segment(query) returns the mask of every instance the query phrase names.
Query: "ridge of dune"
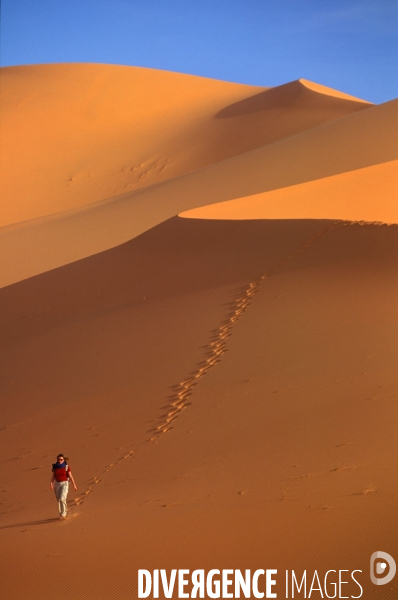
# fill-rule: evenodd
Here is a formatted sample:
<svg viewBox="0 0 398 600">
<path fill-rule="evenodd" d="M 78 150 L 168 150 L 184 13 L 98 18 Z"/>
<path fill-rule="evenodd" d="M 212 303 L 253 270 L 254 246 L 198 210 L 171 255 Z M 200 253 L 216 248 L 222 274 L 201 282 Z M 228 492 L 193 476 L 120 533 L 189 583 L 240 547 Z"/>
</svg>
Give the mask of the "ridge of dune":
<svg viewBox="0 0 398 600">
<path fill-rule="evenodd" d="M 317 126 L 289 137 L 170 180 L 71 211 L 0 229 L 1 287 L 13 283 L 123 243 L 167 219 L 185 211 L 207 205 L 287 187 L 398 159 L 398 150 L 392 124 L 397 120 L 398 101 L 392 101 Z M 351 213 L 357 222 L 364 219 L 359 201 L 355 212 Z"/>
<path fill-rule="evenodd" d="M 267 110 L 271 110 L 273 119 L 277 119 L 278 128 L 290 128 L 292 134 L 301 131 L 294 123 L 294 119 L 302 118 L 305 114 L 307 126 L 306 128 L 341 117 L 347 114 L 371 107 L 373 104 L 338 91 L 303 79 L 299 79 L 260 92 L 226 107 L 215 116 L 220 118 L 233 117 L 245 117 L 254 113 L 258 115 Z M 274 141 L 287 135 L 275 136 Z M 268 127 L 272 127 L 273 123 L 269 121 Z"/>
<path fill-rule="evenodd" d="M 398 179 L 398 161 L 395 160 L 296 185 L 271 191 L 214 204 L 187 211 L 179 214 L 182 218 L 243 220 L 254 219 L 335 219 L 349 221 L 381 222 L 391 224 L 398 223 L 398 205 L 397 201 Z"/>
<path fill-rule="evenodd" d="M 1 84 L 0 191 L 3 200 L 0 212 L 0 225 L 4 226 L 77 208 L 114 196 L 162 182 L 290 136 L 315 126 L 370 107 L 368 103 L 309 82 L 297 81 L 272 88 L 250 86 L 177 73 L 141 68 L 110 65 L 73 63 L 65 64 L 6 67 L 0 70 Z"/>
<path fill-rule="evenodd" d="M 300 78 L 298 81 L 304 86 L 320 94 L 324 94 L 338 98 L 355 101 L 356 102 L 362 102 L 366 104 L 371 104 L 370 102 L 358 98 L 340 91 L 334 89 L 327 86 L 310 81 L 303 78 Z"/>
</svg>

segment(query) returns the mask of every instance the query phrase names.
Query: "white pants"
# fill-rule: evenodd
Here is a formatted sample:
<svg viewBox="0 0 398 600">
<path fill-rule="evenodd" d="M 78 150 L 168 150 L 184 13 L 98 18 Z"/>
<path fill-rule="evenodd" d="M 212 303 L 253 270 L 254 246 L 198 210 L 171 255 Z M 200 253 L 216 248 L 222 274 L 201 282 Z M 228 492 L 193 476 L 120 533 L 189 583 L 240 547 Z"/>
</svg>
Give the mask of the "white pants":
<svg viewBox="0 0 398 600">
<path fill-rule="evenodd" d="M 69 485 L 69 481 L 60 482 L 54 481 L 54 490 L 57 501 L 58 500 L 60 516 L 66 516 L 67 510 L 67 498 Z"/>
</svg>

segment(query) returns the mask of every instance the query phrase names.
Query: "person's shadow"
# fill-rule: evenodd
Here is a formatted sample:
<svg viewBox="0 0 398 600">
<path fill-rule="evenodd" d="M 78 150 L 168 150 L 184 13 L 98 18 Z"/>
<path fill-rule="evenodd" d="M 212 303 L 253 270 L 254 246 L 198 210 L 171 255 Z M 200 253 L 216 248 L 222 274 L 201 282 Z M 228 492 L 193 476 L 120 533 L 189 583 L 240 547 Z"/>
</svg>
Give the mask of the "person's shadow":
<svg viewBox="0 0 398 600">
<path fill-rule="evenodd" d="M 35 521 L 25 522 L 14 524 L 2 526 L 0 526 L 0 530 L 11 528 L 15 528 L 24 526 L 28 526 L 45 524 L 50 523 L 55 521 L 59 521 L 59 518 L 52 518 L 50 519 L 39 520 Z"/>
</svg>

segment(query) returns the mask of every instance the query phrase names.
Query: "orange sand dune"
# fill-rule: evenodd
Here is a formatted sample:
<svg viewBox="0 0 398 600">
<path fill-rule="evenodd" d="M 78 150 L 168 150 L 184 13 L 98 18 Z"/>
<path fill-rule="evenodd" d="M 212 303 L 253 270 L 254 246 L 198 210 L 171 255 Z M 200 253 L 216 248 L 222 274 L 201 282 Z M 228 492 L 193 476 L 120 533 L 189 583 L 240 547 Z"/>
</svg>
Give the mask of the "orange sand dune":
<svg viewBox="0 0 398 600">
<path fill-rule="evenodd" d="M 166 219 L 187 210 L 214 203 L 286 187 L 393 160 L 398 157 L 398 149 L 392 127 L 397 118 L 398 102 L 394 101 L 352 114 L 318 126 L 289 137 L 169 180 L 74 210 L 0 229 L 1 286 L 6 285 L 123 243 Z M 365 214 L 362 209 L 362 199 L 358 199 L 350 213 L 359 221 L 369 217 L 369 211 Z M 370 220 L 379 220 L 383 211 L 378 204 Z"/>
<path fill-rule="evenodd" d="M 147 69 L 75 64 L 8 68 L 1 70 L 1 132 L 0 323 L 1 439 L 0 538 L 0 597 L 9 600 L 48 600 L 56 594 L 63 600 L 131 600 L 137 598 L 137 569 L 277 569 L 277 598 L 284 598 L 285 569 L 308 573 L 345 572 L 342 597 L 360 597 L 349 572 L 355 570 L 366 600 L 392 600 L 397 594 L 397 577 L 389 585 L 375 586 L 369 578 L 369 556 L 378 549 L 396 556 L 397 458 L 398 225 L 394 200 L 398 146 L 394 132 L 398 101 L 375 106 L 303 79 L 270 90 Z M 69 493 L 68 519 L 59 522 L 57 505 L 48 483 L 57 453 L 66 452 L 79 489 Z"/>
<path fill-rule="evenodd" d="M 329 177 L 256 195 L 215 204 L 184 212 L 179 215 L 188 218 L 213 219 L 252 219 L 315 218 L 342 219 L 348 221 L 356 221 L 360 215 L 362 221 L 393 223 L 398 223 L 398 204 L 397 200 L 398 182 L 398 161 L 391 161 Z"/>
<path fill-rule="evenodd" d="M 369 103 L 302 80 L 269 90 L 262 88 L 149 69 L 95 64 L 59 64 L 5 68 L 1 70 L 1 137 L 0 194 L 3 199 L 0 216 L 0 226 L 76 208 L 106 198 L 172 178 L 314 126 L 369 107 Z"/>
<path fill-rule="evenodd" d="M 63 582 L 63 598 L 120 600 L 136 598 L 137 568 L 175 568 L 278 568 L 278 597 L 283 597 L 284 570 L 362 569 L 359 579 L 368 599 L 393 600 L 397 583 L 380 590 L 368 578 L 369 555 L 379 547 L 394 555 L 396 496 L 396 402 L 398 227 L 333 225 L 331 221 L 218 221 L 174 218 L 121 246 L 0 290 L 1 315 L 2 441 L 1 559 L 6 571 L 0 582 L 2 598 L 40 600 L 54 596 L 54 572 L 59 566 L 72 575 Z M 70 493 L 70 519 L 64 523 L 56 522 L 57 507 L 48 486 L 51 464 L 59 451 L 67 452 L 80 490 Z M 357 596 L 358 588 L 346 586 L 347 593 Z"/>
</svg>

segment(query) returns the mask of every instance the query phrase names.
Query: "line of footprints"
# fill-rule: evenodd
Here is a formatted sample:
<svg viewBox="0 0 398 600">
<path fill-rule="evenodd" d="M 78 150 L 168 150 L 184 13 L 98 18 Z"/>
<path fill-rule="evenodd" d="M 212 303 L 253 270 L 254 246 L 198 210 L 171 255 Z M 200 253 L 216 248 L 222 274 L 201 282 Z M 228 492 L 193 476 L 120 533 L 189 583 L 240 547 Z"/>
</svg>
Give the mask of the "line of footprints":
<svg viewBox="0 0 398 600">
<path fill-rule="evenodd" d="M 226 340 L 231 334 L 231 330 L 234 324 L 242 315 L 250 303 L 250 300 L 257 290 L 261 282 L 265 275 L 255 281 L 250 283 L 239 297 L 232 301 L 232 309 L 218 329 L 213 332 L 213 340 L 206 347 L 207 351 L 205 356 L 205 360 L 199 363 L 197 370 L 193 372 L 189 378 L 174 386 L 175 392 L 169 397 L 170 403 L 167 407 L 168 412 L 165 417 L 155 429 L 151 430 L 153 434 L 148 441 L 153 443 L 163 434 L 172 429 L 171 422 L 178 417 L 182 410 L 191 404 L 187 399 L 193 394 L 193 388 L 201 377 L 206 374 L 208 370 L 221 360 L 221 355 L 226 352 Z M 96 485 L 102 481 L 104 476 L 123 460 L 130 458 L 137 450 L 131 450 L 119 459 L 105 467 L 101 476 L 97 476 L 90 480 L 87 488 L 84 493 L 73 500 L 73 505 L 78 506 L 82 505 L 87 497 L 92 493 Z"/>
<path fill-rule="evenodd" d="M 303 251 L 318 240 L 329 231 L 340 227 L 374 225 L 381 226 L 386 224 L 377 222 L 371 223 L 360 221 L 337 221 L 329 224 L 308 240 L 268 272 L 247 285 L 230 304 L 230 311 L 217 329 L 213 331 L 212 339 L 205 348 L 206 352 L 203 360 L 187 379 L 173 386 L 174 392 L 168 399 L 169 403 L 166 407 L 167 413 L 160 420 L 157 426 L 149 431 L 152 435 L 147 442 L 154 443 L 164 434 L 173 429 L 172 423 L 191 403 L 189 399 L 193 392 L 195 386 L 206 373 L 221 360 L 221 356 L 227 351 L 227 338 L 231 335 L 234 324 L 239 320 L 250 304 L 252 298 L 257 292 L 262 281 L 270 276 Z M 97 476 L 89 481 L 89 485 L 84 493 L 72 501 L 75 506 L 83 504 L 88 495 L 92 493 L 96 485 L 102 481 L 104 476 L 116 466 L 124 460 L 132 457 L 137 450 L 133 449 L 114 462 L 105 467 L 101 476 Z"/>
<path fill-rule="evenodd" d="M 330 223 L 318 232 L 269 271 L 250 283 L 240 293 L 230 304 L 231 310 L 219 327 L 213 331 L 212 341 L 206 346 L 205 358 L 190 375 L 187 379 L 173 386 L 174 393 L 168 398 L 170 402 L 166 407 L 167 413 L 160 420 L 157 426 L 151 430 L 152 436 L 148 442 L 155 443 L 159 437 L 173 428 L 171 424 L 191 403 L 189 399 L 193 392 L 193 388 L 208 371 L 221 360 L 221 356 L 227 351 L 226 340 L 232 333 L 233 326 L 240 318 L 250 304 L 253 296 L 258 290 L 262 281 L 277 271 L 296 256 L 302 252 L 330 230 L 350 224 L 340 221 Z"/>
<path fill-rule="evenodd" d="M 73 505 L 78 506 L 82 505 L 89 494 L 90 495 L 93 491 L 94 487 L 102 481 L 104 476 L 113 469 L 116 465 L 120 464 L 124 460 L 130 458 L 136 451 L 135 449 L 130 451 L 118 459 L 114 462 L 109 464 L 103 469 L 102 476 L 96 476 L 89 481 L 89 485 L 85 492 L 81 495 L 77 497 L 72 501 Z"/>
<path fill-rule="evenodd" d="M 174 393 L 167 399 L 171 402 L 166 406 L 167 413 L 160 420 L 157 426 L 151 430 L 152 436 L 147 442 L 154 443 L 164 434 L 173 429 L 171 423 L 191 404 L 189 400 L 195 386 L 206 373 L 221 360 L 221 356 L 227 351 L 226 340 L 231 335 L 234 324 L 239 320 L 250 304 L 252 298 L 259 288 L 261 282 L 310 245 L 315 242 L 328 230 L 342 224 L 333 223 L 320 231 L 303 245 L 279 263 L 269 272 L 248 284 L 230 304 L 231 309 L 217 329 L 213 331 L 212 339 L 206 347 L 206 351 L 204 359 L 198 366 L 196 370 L 192 372 L 188 378 L 174 386 Z M 101 482 L 105 475 L 123 460 L 130 458 L 137 450 L 132 450 L 116 461 L 108 465 L 103 471 L 102 476 L 97 476 L 90 480 L 86 491 L 72 501 L 75 506 L 80 506 L 93 491 L 96 485 Z"/>
<path fill-rule="evenodd" d="M 171 423 L 177 418 L 182 411 L 190 405 L 189 398 L 193 393 L 193 388 L 204 375 L 215 365 L 221 360 L 221 356 L 227 351 L 226 340 L 231 334 L 232 327 L 241 317 L 249 305 L 252 297 L 258 290 L 260 283 L 266 276 L 264 275 L 249 284 L 240 296 L 231 302 L 232 307 L 231 310 L 219 327 L 213 333 L 212 339 L 206 347 L 205 359 L 198 366 L 196 370 L 192 372 L 188 378 L 174 386 L 174 392 L 169 398 L 170 402 L 167 408 L 167 413 L 157 426 L 150 431 L 154 434 L 149 441 L 153 443 L 157 441 L 161 435 L 172 429 Z"/>
</svg>

